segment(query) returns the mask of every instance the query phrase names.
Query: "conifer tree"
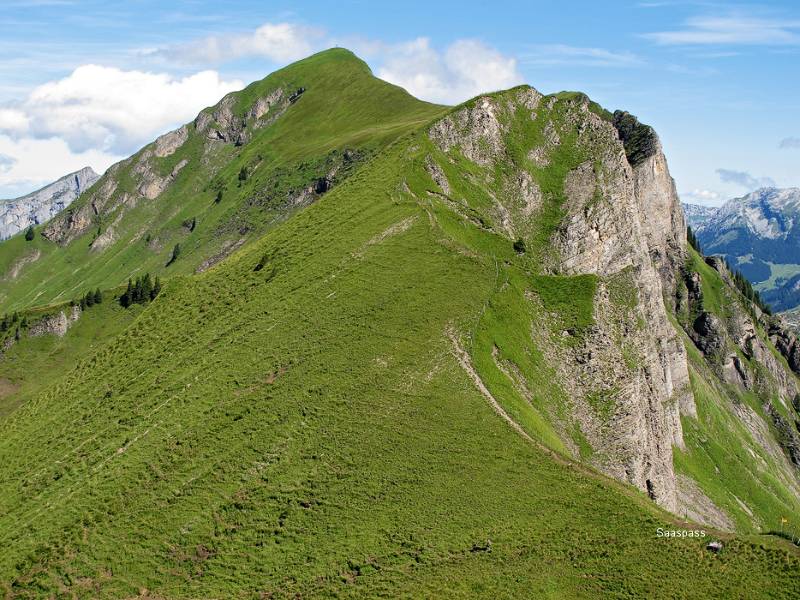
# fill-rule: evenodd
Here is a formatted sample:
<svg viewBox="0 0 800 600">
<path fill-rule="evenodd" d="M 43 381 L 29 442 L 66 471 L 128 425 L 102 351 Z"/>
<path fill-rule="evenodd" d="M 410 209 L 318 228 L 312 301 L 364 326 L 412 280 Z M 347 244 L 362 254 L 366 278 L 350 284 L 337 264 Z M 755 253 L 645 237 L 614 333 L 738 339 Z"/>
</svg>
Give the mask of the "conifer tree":
<svg viewBox="0 0 800 600">
<path fill-rule="evenodd" d="M 153 288 L 151 277 L 149 273 L 146 273 L 142 278 L 142 282 L 140 296 L 140 302 L 145 303 L 150 301 Z"/>
<path fill-rule="evenodd" d="M 133 285 L 131 279 L 129 279 L 126 291 L 120 296 L 120 303 L 124 308 L 128 308 L 132 304 L 133 298 Z"/>
<path fill-rule="evenodd" d="M 155 299 L 158 294 L 160 293 L 162 286 L 160 278 L 157 275 L 152 289 L 150 298 L 151 300 Z"/>
<path fill-rule="evenodd" d="M 697 251 L 698 253 L 702 254 L 702 251 L 700 247 L 699 241 L 690 226 L 687 226 L 687 240 L 691 247 Z"/>
<path fill-rule="evenodd" d="M 181 253 L 181 248 L 179 243 L 176 243 L 176 244 L 173 249 L 171 257 L 166 266 L 168 266 L 175 262 L 177 260 Z"/>
</svg>

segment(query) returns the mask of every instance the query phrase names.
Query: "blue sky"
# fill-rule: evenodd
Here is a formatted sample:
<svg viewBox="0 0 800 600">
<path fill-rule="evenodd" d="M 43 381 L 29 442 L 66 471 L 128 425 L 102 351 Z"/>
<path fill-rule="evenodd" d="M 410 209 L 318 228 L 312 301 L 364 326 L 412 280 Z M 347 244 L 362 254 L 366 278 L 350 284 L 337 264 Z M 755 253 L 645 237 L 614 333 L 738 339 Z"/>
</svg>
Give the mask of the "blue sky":
<svg viewBox="0 0 800 600">
<path fill-rule="evenodd" d="M 685 200 L 715 205 L 763 185 L 800 186 L 800 6 L 791 0 L 753 3 L 654 0 L 603 2 L 371 2 L 356 0 L 334 2 L 184 1 L 2 0 L 0 9 L 0 198 L 18 196 L 86 163 L 101 171 L 161 133 L 191 119 L 197 111 L 232 90 L 302 56 L 333 45 L 347 46 L 365 59 L 377 74 L 426 99 L 454 104 L 480 92 L 526 82 L 546 93 L 567 89 L 584 91 L 608 109 L 625 108 L 656 128 L 661 137 L 679 191 Z"/>
</svg>

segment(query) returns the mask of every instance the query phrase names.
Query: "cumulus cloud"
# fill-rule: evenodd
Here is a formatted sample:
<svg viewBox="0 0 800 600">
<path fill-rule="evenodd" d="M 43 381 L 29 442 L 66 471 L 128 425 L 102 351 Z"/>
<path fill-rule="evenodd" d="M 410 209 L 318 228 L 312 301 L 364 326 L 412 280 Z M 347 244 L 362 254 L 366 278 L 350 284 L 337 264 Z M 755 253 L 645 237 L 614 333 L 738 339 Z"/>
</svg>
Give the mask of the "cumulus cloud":
<svg viewBox="0 0 800 600">
<path fill-rule="evenodd" d="M 0 134 L 0 198 L 12 198 L 22 195 L 53 181 L 66 174 L 90 165 L 95 171 L 101 173 L 109 166 L 124 157 L 96 150 L 90 150 L 83 152 L 73 152 L 64 140 L 54 138 L 48 139 L 21 138 L 15 139 Z"/>
<path fill-rule="evenodd" d="M 682 201 L 690 204 L 711 205 L 717 205 L 721 202 L 722 198 L 721 194 L 713 190 L 701 189 L 694 189 L 680 194 Z"/>
<path fill-rule="evenodd" d="M 796 137 L 788 137 L 781 140 L 779 144 L 779 149 L 800 149 L 800 138 Z"/>
<path fill-rule="evenodd" d="M 394 46 L 386 54 L 386 58 L 376 73 L 379 77 L 406 89 L 415 96 L 435 102 L 458 103 L 483 92 L 511 87 L 523 81 L 515 60 L 476 40 L 458 40 L 441 52 L 433 48 L 427 38 L 419 38 L 412 41 Z"/>
<path fill-rule="evenodd" d="M 522 81 L 515 60 L 476 40 L 459 39 L 443 50 L 435 49 L 427 38 L 418 38 L 410 41 L 390 44 L 377 39 L 359 38 L 337 39 L 318 27 L 285 22 L 277 23 L 267 22 L 252 31 L 214 35 L 188 42 L 143 51 L 142 55 L 180 64 L 219 64 L 249 58 L 264 58 L 276 64 L 281 64 L 302 58 L 316 51 L 344 43 L 348 47 L 353 47 L 374 65 L 378 76 L 403 87 L 416 96 L 426 100 L 449 103 L 462 101 L 480 93 L 512 86 Z M 634 57 L 621 54 L 605 53 L 597 49 L 581 49 L 583 60 L 593 60 L 592 64 L 632 61 Z M 555 47 L 550 52 L 569 53 L 569 47 Z"/>
<path fill-rule="evenodd" d="M 648 33 L 641 36 L 661 45 L 712 45 L 717 44 L 740 45 L 789 45 L 800 44 L 800 21 L 762 18 L 739 14 L 724 16 L 701 16 L 688 19 L 683 28 L 669 31 Z"/>
<path fill-rule="evenodd" d="M 209 36 L 189 43 L 173 45 L 148 51 L 145 54 L 183 63 L 196 64 L 221 63 L 247 57 L 262 57 L 278 63 L 288 62 L 305 57 L 318 48 L 324 34 L 322 30 L 312 27 L 289 23 L 267 23 L 250 32 Z"/>
<path fill-rule="evenodd" d="M 224 94 L 242 87 L 241 81 L 223 81 L 216 71 L 204 71 L 182 78 L 175 78 L 167 74 L 138 71 L 127 71 L 112 67 L 86 65 L 76 68 L 68 77 L 38 86 L 22 101 L 11 107 L 0 109 L 0 132 L 18 138 L 59 138 L 65 141 L 73 152 L 82 152 L 91 149 L 118 154 L 126 154 L 149 142 L 160 133 L 192 118 L 204 107 L 216 103 Z"/>
<path fill-rule="evenodd" d="M 223 79 L 216 70 L 206 70 L 185 76 L 88 64 L 76 68 L 67 77 L 40 85 L 18 101 L 0 106 L 0 151 L 8 160 L 0 163 L 0 194 L 9 197 L 9 189 L 24 193 L 88 164 L 99 172 L 153 140 L 158 135 L 192 119 L 203 108 L 217 103 L 226 93 L 244 87 L 241 81 Z M 426 37 L 405 42 L 389 44 L 375 39 L 362 39 L 356 45 L 360 53 L 366 53 L 378 76 L 406 88 L 413 94 L 428 101 L 451 103 L 459 102 L 483 92 L 510 87 L 523 82 L 514 59 L 477 40 L 459 40 L 442 49 L 434 48 Z M 164 64 L 222 63 L 259 56 L 275 63 L 291 62 L 326 47 L 337 45 L 337 41 L 319 28 L 289 23 L 266 23 L 248 32 L 215 35 L 184 43 L 139 52 Z M 588 51 L 594 61 L 627 59 Z M 570 54 L 562 48 L 556 52 Z"/>
<path fill-rule="evenodd" d="M 722 181 L 728 183 L 733 183 L 749 190 L 753 190 L 764 187 L 776 187 L 775 181 L 769 177 L 755 177 L 746 172 L 724 169 L 717 169 L 716 171 Z"/>
<path fill-rule="evenodd" d="M 28 118 L 22 111 L 11 108 L 4 108 L 0 107 L 0 131 L 19 133 L 26 131 L 29 126 Z"/>
</svg>

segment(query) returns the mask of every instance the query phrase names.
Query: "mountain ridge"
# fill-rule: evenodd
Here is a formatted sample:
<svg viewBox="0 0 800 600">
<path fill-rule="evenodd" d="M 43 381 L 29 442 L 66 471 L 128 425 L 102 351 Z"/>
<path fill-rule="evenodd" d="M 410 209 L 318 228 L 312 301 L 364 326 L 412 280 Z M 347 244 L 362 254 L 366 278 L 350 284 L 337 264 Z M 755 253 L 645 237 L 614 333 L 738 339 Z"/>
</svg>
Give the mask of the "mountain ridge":
<svg viewBox="0 0 800 600">
<path fill-rule="evenodd" d="M 132 156 L 110 167 L 89 193 L 44 226 L 33 244 L 20 244 L 0 257 L 0 274 L 16 273 L 13 286 L 0 285 L 0 310 L 14 310 L 37 298 L 37 302 L 63 302 L 67 290 L 84 284 L 89 288 L 116 287 L 143 269 L 157 274 L 186 274 L 209 267 L 319 197 L 377 151 L 404 132 L 442 112 L 445 108 L 417 100 L 402 89 L 372 77 L 368 65 L 347 50 L 333 49 L 298 62 L 223 98 L 216 106 L 203 109 L 195 120 L 161 137 Z M 176 244 L 182 246 L 182 259 L 165 267 Z M 326 106 L 326 97 L 341 97 L 336 106 Z M 67 263 L 80 266 L 76 272 Z M 29 260 L 38 251 L 40 258 Z"/>
<path fill-rule="evenodd" d="M 676 579 L 693 581 L 683 596 L 735 595 L 791 597 L 800 555 L 783 540 L 763 534 L 778 527 L 778 515 L 800 516 L 800 479 L 792 458 L 798 381 L 788 362 L 800 347 L 739 291 L 725 265 L 687 248 L 684 218 L 658 137 L 629 114 L 606 112 L 580 93 L 545 95 L 524 85 L 447 108 L 410 104 L 412 116 L 370 128 L 369 154 L 332 186 L 319 181 L 335 166 L 324 163 L 291 189 L 302 196 L 311 184 L 327 187 L 207 269 L 176 271 L 151 303 L 110 310 L 121 290 L 108 290 L 98 315 L 110 320 L 126 318 L 76 362 L 50 373 L 50 383 L 0 421 L 0 542 L 10 551 L 0 556 L 0 580 L 12 597 L 54 592 L 103 597 L 370 596 L 619 595 L 674 598 Z M 259 130 L 240 118 L 276 91 L 265 85 L 211 120 L 194 144 L 227 153 L 225 198 L 253 199 L 255 170 L 241 178 L 242 154 L 305 105 L 301 126 L 319 110 L 369 112 L 371 99 L 337 90 L 308 107 L 314 88 L 292 80 L 286 90 L 307 89 L 273 123 Z M 191 134 L 172 155 L 132 160 L 112 174 L 144 163 L 165 178 L 181 163 Z M 19 357 L 37 350 L 23 326 L 2 333 Z M 311 140 L 294 130 L 284 152 L 301 157 Z M 75 292 L 70 280 L 52 280 L 42 299 Z M 62 245 L 45 240 L 51 262 L 86 237 Z M 7 288 L 27 320 L 32 296 Z M 80 255 L 94 268 L 113 244 Z M 352 139 L 342 120 L 329 129 L 332 139 Z M 699 532 L 659 540 L 658 530 Z M 167 187 L 150 202 L 177 202 Z M 720 555 L 705 549 L 710 537 L 724 544 Z M 17 251 L 12 242 L 0 245 L 0 260 Z"/>
</svg>

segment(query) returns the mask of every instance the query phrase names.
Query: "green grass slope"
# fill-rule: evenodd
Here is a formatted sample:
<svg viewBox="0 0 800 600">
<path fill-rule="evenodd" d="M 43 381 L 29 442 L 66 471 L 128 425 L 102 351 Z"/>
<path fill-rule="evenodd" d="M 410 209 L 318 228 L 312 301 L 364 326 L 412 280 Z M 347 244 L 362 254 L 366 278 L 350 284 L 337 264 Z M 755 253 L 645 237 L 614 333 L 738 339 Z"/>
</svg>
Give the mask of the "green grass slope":
<svg viewBox="0 0 800 600">
<path fill-rule="evenodd" d="M 152 143 L 108 174 L 64 212 L 75 214 L 83 206 L 93 202 L 109 179 L 117 184 L 110 204 L 122 203 L 122 207 L 95 215 L 87 232 L 63 247 L 41 237 L 42 226 L 30 243 L 20 234 L 0 244 L 0 312 L 67 300 L 84 289 L 112 288 L 141 273 L 179 274 L 192 273 L 204 260 L 246 243 L 289 216 L 295 208 L 286 200 L 336 168 L 334 183 L 345 180 L 352 171 L 392 140 L 441 113 L 444 108 L 417 100 L 402 89 L 375 78 L 366 64 L 345 49 L 332 49 L 286 67 L 230 96 L 234 118 L 242 119 L 255 102 L 280 88 L 288 95 L 302 87 L 306 91 L 268 126 L 256 127 L 250 118 L 247 131 L 251 139 L 242 145 L 207 141 L 205 132 L 198 132 L 194 124 L 188 124 L 188 139 L 176 152 L 163 158 L 152 157 L 146 162 L 155 175 L 168 175 L 181 161 L 188 161 L 168 187 L 154 200 L 143 199 L 136 190 L 136 166 L 145 152 L 155 149 Z M 89 247 L 96 237 L 112 231 L 114 242 L 100 250 Z M 176 243 L 182 247 L 180 259 L 166 267 Z M 214 202 L 221 191 L 222 201 Z M 214 107 L 203 111 L 212 115 Z"/>
<path fill-rule="evenodd" d="M 64 337 L 49 334 L 33 337 L 28 336 L 29 328 L 22 328 L 21 339 L 3 352 L 0 358 L 0 420 L 61 376 L 72 370 L 79 361 L 92 353 L 103 344 L 120 333 L 128 326 L 139 311 L 138 305 L 130 310 L 125 310 L 107 294 L 106 301 L 83 311 L 80 318 L 71 325 Z M 39 318 L 41 312 L 49 314 L 69 308 L 58 306 L 22 313 L 31 323 Z M 14 338 L 14 330 L 8 330 L 3 341 Z"/>
<path fill-rule="evenodd" d="M 493 346 L 532 370 L 542 358 L 530 353 L 518 326 L 536 310 L 524 292 L 533 290 L 546 304 L 565 285 L 585 298 L 592 283 L 553 281 L 542 277 L 512 251 L 509 241 L 442 206 L 423 202 L 415 191 L 432 184 L 424 171 L 427 139 L 416 133 L 400 140 L 316 203 L 210 271 L 194 277 L 173 279 L 121 334 L 89 354 L 63 377 L 0 423 L 0 587 L 8 597 L 104 597 L 223 598 L 294 597 L 649 597 L 792 597 L 800 557 L 779 539 L 724 536 L 725 548 L 718 556 L 703 549 L 708 540 L 656 538 L 656 528 L 677 526 L 642 495 L 544 451 L 502 420 L 466 371 L 455 340 L 468 350 L 490 393 L 510 399 L 514 392 L 497 371 L 482 367 Z M 547 442 L 547 425 L 530 402 L 507 408 L 524 431 Z M 569 310 L 565 316 L 579 326 L 586 321 L 585 310 Z M 546 387 L 539 400 L 556 402 Z"/>
<path fill-rule="evenodd" d="M 771 420 L 764 410 L 763 401 L 768 398 L 785 419 L 792 419 L 789 410 L 777 398 L 777 394 L 766 373 L 759 394 L 724 382 L 714 373 L 710 359 L 703 356 L 688 336 L 684 336 L 684 343 L 688 351 L 691 382 L 698 414 L 697 418 L 683 417 L 682 422 L 687 448 L 675 450 L 675 466 L 677 471 L 693 478 L 708 496 L 732 518 L 738 531 L 777 531 L 781 529 L 781 518 L 789 518 L 789 531 L 797 531 L 800 518 L 800 500 L 787 482 L 775 457 L 762 446 L 735 411 L 736 404 L 750 411 L 764 422 L 764 431 L 778 438 Z M 717 271 L 706 263 L 694 249 L 688 248 L 686 270 L 699 274 L 702 291 L 702 308 L 725 320 L 748 309 L 744 297 L 734 288 L 726 283 Z M 756 331 L 787 372 L 791 372 L 784 358 L 780 356 L 759 325 Z M 764 368 L 756 361 L 748 358 L 740 352 L 741 358 L 757 372 Z M 698 315 L 681 315 L 685 328 Z"/>
</svg>

